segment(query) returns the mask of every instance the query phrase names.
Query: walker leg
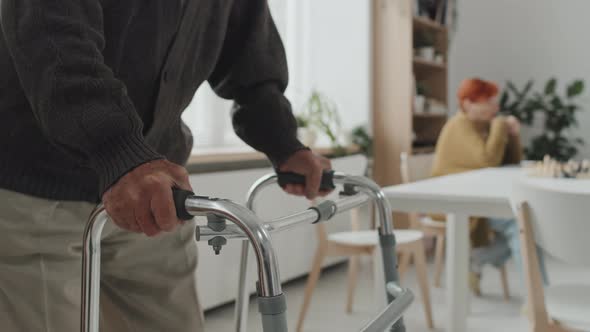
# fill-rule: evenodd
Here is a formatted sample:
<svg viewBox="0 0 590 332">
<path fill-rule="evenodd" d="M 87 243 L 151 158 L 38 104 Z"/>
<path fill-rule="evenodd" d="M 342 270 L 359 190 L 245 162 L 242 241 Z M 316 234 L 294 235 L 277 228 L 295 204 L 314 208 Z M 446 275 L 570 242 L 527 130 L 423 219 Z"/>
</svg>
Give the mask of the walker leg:
<svg viewBox="0 0 590 332">
<path fill-rule="evenodd" d="M 286 298 L 284 294 L 281 295 L 273 297 L 259 297 L 258 300 L 259 311 L 261 314 L 262 320 L 263 332 L 288 332 L 286 314 Z"/>
<path fill-rule="evenodd" d="M 83 243 L 82 266 L 81 305 L 81 321 L 80 332 L 99 332 L 100 281 L 101 255 L 101 236 L 103 228 L 108 219 L 107 215 L 102 206 L 98 206 L 92 213 L 89 222 L 84 231 Z"/>
<path fill-rule="evenodd" d="M 392 234 L 380 234 L 380 242 L 383 260 L 383 266 L 385 277 L 385 281 L 384 290 L 387 294 L 388 302 L 390 303 L 394 300 L 394 296 L 386 290 L 387 283 L 393 282 L 399 286 L 399 275 L 397 269 L 397 260 L 395 248 L 395 236 Z M 391 327 L 390 331 L 395 332 L 405 332 L 406 330 L 402 317 Z M 378 265 L 378 262 L 374 263 Z"/>
<path fill-rule="evenodd" d="M 249 240 L 243 240 L 241 248 L 241 257 L 239 277 L 238 290 L 238 294 L 236 302 L 235 311 L 235 328 L 236 332 L 246 332 L 247 328 L 247 322 L 249 307 L 249 294 L 248 289 L 246 283 L 247 279 L 248 267 Z"/>
</svg>

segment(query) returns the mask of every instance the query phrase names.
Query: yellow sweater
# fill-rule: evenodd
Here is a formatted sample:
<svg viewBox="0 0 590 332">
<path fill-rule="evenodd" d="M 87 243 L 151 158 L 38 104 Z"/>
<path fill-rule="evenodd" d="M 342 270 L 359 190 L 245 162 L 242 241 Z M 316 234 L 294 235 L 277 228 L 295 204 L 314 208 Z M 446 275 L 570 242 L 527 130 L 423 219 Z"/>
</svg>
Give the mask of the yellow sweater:
<svg viewBox="0 0 590 332">
<path fill-rule="evenodd" d="M 497 117 L 491 122 L 487 138 L 483 136 L 474 123 L 465 116 L 463 112 L 459 112 L 445 124 L 438 140 L 432 172 L 432 176 L 438 176 L 456 173 L 488 167 L 496 167 L 502 165 L 519 163 L 521 159 L 521 151 L 520 140 L 509 135 L 507 126 L 503 117 Z"/>
<path fill-rule="evenodd" d="M 521 147 L 519 138 L 509 135 L 508 128 L 503 117 L 496 117 L 489 126 L 486 138 L 478 128 L 476 124 L 465 116 L 463 112 L 460 111 L 446 123 L 438 139 L 432 172 L 432 176 L 440 176 L 488 167 L 496 167 L 502 165 L 519 163 L 522 157 Z M 471 229 L 471 240 L 474 247 L 486 245 L 489 233 L 486 223 L 480 218 L 472 218 Z M 432 216 L 440 221 L 445 216 Z"/>
</svg>

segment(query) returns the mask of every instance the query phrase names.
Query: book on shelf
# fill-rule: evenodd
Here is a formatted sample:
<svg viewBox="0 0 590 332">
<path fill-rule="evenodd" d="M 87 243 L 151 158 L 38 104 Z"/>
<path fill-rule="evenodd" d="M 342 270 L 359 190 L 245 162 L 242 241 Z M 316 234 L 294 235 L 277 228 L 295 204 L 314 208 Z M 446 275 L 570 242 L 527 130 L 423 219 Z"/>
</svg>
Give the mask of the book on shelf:
<svg viewBox="0 0 590 332">
<path fill-rule="evenodd" d="M 419 17 L 423 17 L 431 20 L 442 25 L 446 25 L 447 21 L 447 17 L 451 4 L 452 0 L 414 0 L 414 15 Z"/>
</svg>

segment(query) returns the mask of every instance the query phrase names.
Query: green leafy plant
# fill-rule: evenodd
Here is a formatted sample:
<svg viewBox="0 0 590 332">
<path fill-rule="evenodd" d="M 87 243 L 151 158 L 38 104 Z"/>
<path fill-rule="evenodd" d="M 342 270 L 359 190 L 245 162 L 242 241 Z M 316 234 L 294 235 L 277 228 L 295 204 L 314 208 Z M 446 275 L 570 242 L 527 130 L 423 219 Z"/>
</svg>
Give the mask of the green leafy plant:
<svg viewBox="0 0 590 332">
<path fill-rule="evenodd" d="M 297 127 L 300 128 L 307 128 L 309 125 L 309 120 L 303 115 L 296 115 L 295 118 L 297 123 Z"/>
<path fill-rule="evenodd" d="M 352 142 L 359 147 L 362 153 L 368 157 L 371 157 L 373 154 L 373 140 L 364 126 L 358 126 L 353 129 L 351 134 L 352 136 Z"/>
<path fill-rule="evenodd" d="M 341 130 L 341 122 L 336 105 L 324 95 L 314 90 L 306 103 L 304 112 L 305 116 L 308 120 L 309 127 L 315 127 L 320 132 L 324 133 L 329 139 L 336 154 L 341 154 L 346 152 L 345 148 L 341 146 L 338 139 L 338 135 Z"/>
<path fill-rule="evenodd" d="M 435 42 L 435 37 L 433 33 L 421 30 L 419 30 L 415 32 L 413 40 L 413 47 L 416 49 L 426 47 L 430 47 L 434 46 Z"/>
<path fill-rule="evenodd" d="M 429 91 L 425 83 L 421 82 L 417 82 L 416 85 L 416 94 L 418 95 L 425 96 L 429 94 Z"/>
<path fill-rule="evenodd" d="M 557 90 L 558 82 L 554 77 L 546 83 L 542 92 L 533 92 L 534 83 L 531 79 L 519 90 L 512 82 L 508 82 L 500 100 L 500 106 L 503 114 L 516 116 L 524 125 L 531 125 L 536 115 L 540 113 L 545 115 L 542 134 L 533 138 L 529 146 L 525 147 L 524 151 L 528 160 L 541 160 L 546 154 L 559 161 L 566 161 L 574 157 L 578 152 L 578 147 L 585 143 L 581 138 L 572 137 L 569 132 L 573 128 L 578 126 L 577 113 L 583 109 L 575 100 L 584 92 L 585 85 L 583 80 L 576 80 L 567 85 L 564 96 L 559 94 Z"/>
</svg>

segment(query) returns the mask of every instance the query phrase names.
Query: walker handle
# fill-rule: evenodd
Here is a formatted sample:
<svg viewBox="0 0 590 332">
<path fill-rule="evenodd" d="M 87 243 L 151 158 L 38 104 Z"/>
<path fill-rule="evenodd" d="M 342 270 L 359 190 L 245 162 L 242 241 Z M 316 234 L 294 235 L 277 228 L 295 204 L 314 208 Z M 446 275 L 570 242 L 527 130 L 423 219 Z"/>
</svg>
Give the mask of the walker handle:
<svg viewBox="0 0 590 332">
<path fill-rule="evenodd" d="M 193 192 L 177 188 L 172 188 L 173 195 L 173 199 L 177 216 L 181 220 L 189 220 L 194 217 L 187 211 L 185 204 L 186 200 L 191 196 L 195 196 Z"/>
<path fill-rule="evenodd" d="M 289 184 L 294 184 L 305 185 L 306 181 L 306 176 L 291 172 L 277 172 L 278 183 L 280 187 L 284 187 Z M 335 189 L 334 178 L 334 170 L 324 170 L 322 176 L 320 186 L 320 191 L 329 191 Z"/>
</svg>

